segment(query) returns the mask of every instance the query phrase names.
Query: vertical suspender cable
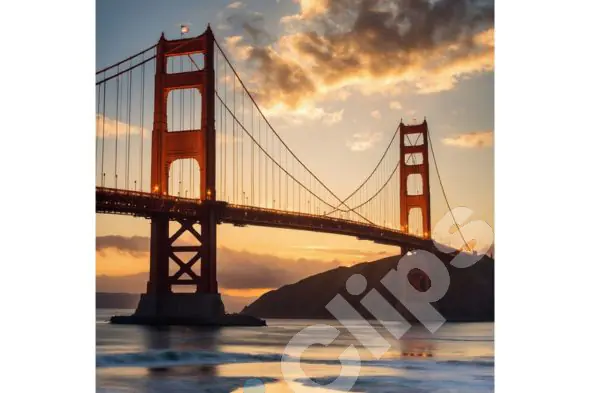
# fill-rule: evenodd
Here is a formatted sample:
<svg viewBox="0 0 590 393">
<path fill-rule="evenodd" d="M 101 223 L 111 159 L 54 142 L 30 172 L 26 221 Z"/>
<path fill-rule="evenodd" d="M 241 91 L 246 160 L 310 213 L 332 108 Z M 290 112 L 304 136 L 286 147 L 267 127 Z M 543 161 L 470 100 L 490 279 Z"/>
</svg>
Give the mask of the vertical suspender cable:
<svg viewBox="0 0 590 393">
<path fill-rule="evenodd" d="M 103 188 L 105 186 L 104 181 L 105 181 L 104 168 L 105 145 L 105 125 L 106 121 L 105 117 L 106 91 L 107 81 L 102 84 L 104 85 L 103 92 L 102 115 L 101 120 L 102 118 L 102 137 L 101 160 L 101 184 Z"/>
<path fill-rule="evenodd" d="M 189 119 L 190 129 L 193 130 L 195 129 L 195 89 L 191 89 L 189 96 Z M 190 192 L 190 197 L 194 199 L 194 186 L 195 182 L 193 170 L 195 165 L 193 161 L 189 159 L 188 167 L 189 175 L 188 181 L 188 185 Z M 190 63 L 191 71 L 192 73 L 194 70 L 194 66 L 192 62 Z M 215 86 L 217 89 L 217 78 L 215 78 Z M 219 111 L 219 116 L 221 119 L 221 108 Z M 215 133 L 215 137 L 218 138 L 216 131 Z M 217 184 L 215 186 L 217 189 Z M 215 178 L 217 179 L 217 175 Z"/>
<path fill-rule="evenodd" d="M 443 195 L 448 209 L 450 213 L 454 223 L 457 229 L 460 234 L 464 244 L 467 250 L 470 251 L 472 250 L 466 241 L 465 237 L 464 237 L 460 227 L 457 222 L 454 215 L 447 197 L 440 174 L 437 163 L 429 133 L 427 132 L 428 139 L 430 148 L 433 158 L 437 175 L 441 189 Z"/>
<path fill-rule="evenodd" d="M 170 188 L 168 194 L 170 195 L 174 195 L 174 186 L 175 182 L 174 177 L 174 170 L 176 165 L 173 162 L 168 169 L 169 174 L 170 178 L 169 182 Z M 174 131 L 174 103 L 175 91 L 173 90 L 168 94 L 170 95 L 171 109 L 171 129 L 167 131 Z M 171 57 L 171 73 L 174 73 L 174 57 Z M 168 61 L 168 59 L 165 60 Z"/>
<path fill-rule="evenodd" d="M 240 165 L 240 171 L 242 174 L 242 206 L 245 202 L 244 201 L 244 194 L 246 193 L 244 190 L 244 140 L 245 142 L 244 135 L 244 129 L 240 127 L 242 136 L 241 138 L 240 145 L 242 153 L 242 162 Z M 244 120 L 246 116 L 245 111 L 246 113 L 246 108 L 244 105 L 244 90 L 242 87 L 242 124 L 246 124 Z"/>
<path fill-rule="evenodd" d="M 119 80 L 120 76 L 117 76 L 116 83 L 117 92 L 116 97 L 116 119 L 115 128 L 116 132 L 115 147 L 115 186 L 115 190 L 117 187 L 117 179 L 118 175 L 117 171 L 118 157 L 118 136 L 119 114 L 119 86 L 120 84 Z M 117 74 L 119 71 L 119 66 L 117 66 Z"/>
<path fill-rule="evenodd" d="M 224 158 L 225 162 L 224 163 L 224 191 L 225 201 L 229 203 L 229 198 L 227 194 L 227 150 L 229 129 L 227 119 L 227 108 L 224 108 L 224 142 L 223 140 Z M 227 73 L 227 63 L 224 63 L 224 87 L 225 91 L 224 96 L 224 101 L 228 102 L 227 101 L 227 88 L 228 84 Z"/>
<path fill-rule="evenodd" d="M 259 204 L 262 208 L 262 156 L 259 151 L 258 158 L 259 158 L 258 179 L 258 183 L 259 193 L 258 191 Z M 260 143 L 262 143 L 261 132 L 260 127 L 261 123 L 261 119 L 262 120 L 260 115 L 258 115 L 258 139 Z"/>
<path fill-rule="evenodd" d="M 233 201 L 235 203 L 237 203 L 237 187 L 236 166 L 237 166 L 236 161 L 236 149 L 237 151 L 236 142 L 236 133 L 235 116 L 231 117 L 233 118 L 232 125 L 232 169 Z M 234 81 L 233 92 L 233 105 L 232 109 L 235 115 L 236 109 L 235 110 L 236 105 L 236 101 L 235 96 L 236 92 L 235 90 L 236 82 L 236 78 L 234 74 L 233 83 Z"/>
<path fill-rule="evenodd" d="M 184 194 L 182 193 L 184 185 L 184 167 L 185 159 L 180 159 L 180 166 L 179 189 L 179 196 L 186 196 L 186 189 Z M 180 91 L 180 131 L 184 131 L 184 93 L 186 92 L 182 88 Z M 183 73 L 183 57 L 179 57 L 180 63 L 180 72 Z"/>
<path fill-rule="evenodd" d="M 271 185 L 272 189 L 272 207 L 274 210 L 275 206 L 275 179 L 274 175 L 275 171 L 275 165 L 273 164 L 271 169 L 272 169 Z M 271 138 L 271 150 L 273 158 L 274 158 L 275 154 L 274 149 L 274 138 Z"/>
<path fill-rule="evenodd" d="M 142 64 L 141 69 L 141 74 L 142 80 L 140 94 L 141 95 L 140 102 L 140 127 L 141 131 L 140 156 L 140 191 L 143 192 L 143 156 L 144 134 L 144 110 L 145 88 L 145 64 Z M 142 62 L 144 57 L 142 53 Z"/>
<path fill-rule="evenodd" d="M 278 202 L 277 206 L 280 210 L 282 207 L 281 188 L 282 172 L 279 167 L 278 169 L 277 167 L 278 173 Z M 279 143 L 278 148 L 278 159 L 279 165 L 283 166 L 282 165 L 282 161 L 281 146 Z"/>
<path fill-rule="evenodd" d="M 129 71 L 128 84 L 128 95 L 127 99 L 128 103 L 127 126 L 127 140 L 126 145 L 127 149 L 126 156 L 126 189 L 129 189 L 130 165 L 130 158 L 131 126 L 131 111 L 132 101 L 131 97 L 132 85 L 132 71 Z"/>
<path fill-rule="evenodd" d="M 254 149 L 254 139 L 252 139 L 250 145 L 250 159 L 251 163 L 250 168 L 250 203 L 253 207 L 254 205 Z M 254 101 L 250 101 L 252 104 L 250 111 L 250 117 L 252 121 L 252 135 L 256 135 L 254 133 Z"/>
<path fill-rule="evenodd" d="M 96 123 L 95 132 L 96 142 L 96 147 L 95 162 L 96 166 L 95 173 L 98 168 L 98 162 L 97 164 L 99 153 L 99 134 L 98 129 L 100 125 L 99 118 L 100 120 L 100 115 L 101 93 L 101 86 L 97 86 L 98 89 L 97 94 L 96 104 L 97 106 L 95 115 Z"/>
<path fill-rule="evenodd" d="M 264 198 L 266 203 L 266 207 L 271 207 L 268 189 L 268 156 L 266 153 L 264 156 L 264 179 L 265 177 L 264 184 Z M 268 126 L 265 122 L 264 127 L 264 148 L 267 152 L 268 150 Z"/>
</svg>

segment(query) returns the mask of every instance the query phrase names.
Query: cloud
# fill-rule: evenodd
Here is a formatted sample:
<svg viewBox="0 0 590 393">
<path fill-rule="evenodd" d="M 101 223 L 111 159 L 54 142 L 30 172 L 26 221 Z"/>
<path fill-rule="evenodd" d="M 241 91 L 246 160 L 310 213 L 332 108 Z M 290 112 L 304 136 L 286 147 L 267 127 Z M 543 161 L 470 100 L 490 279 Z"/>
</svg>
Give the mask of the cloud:
<svg viewBox="0 0 590 393">
<path fill-rule="evenodd" d="M 342 265 L 340 261 L 336 260 L 326 262 L 322 260 L 303 258 L 292 259 L 277 257 L 272 255 L 233 250 L 225 247 L 219 247 L 217 253 L 217 265 L 218 281 L 221 288 L 230 289 L 260 289 L 277 288 L 283 285 L 295 282 L 311 275 L 332 269 Z M 145 267 L 149 245 L 149 237 L 135 236 L 131 237 L 113 235 L 109 236 L 100 236 L 96 238 L 96 251 L 105 257 L 108 249 L 121 253 L 128 253 Z M 118 291 L 123 292 L 135 290 L 139 284 L 133 283 L 133 290 L 123 286 Z M 116 254 L 108 254 L 111 263 L 117 258 Z M 134 278 L 137 274 L 124 276 L 135 282 Z M 125 263 L 133 263 L 128 258 L 124 258 Z M 146 287 L 144 282 L 142 287 Z"/>
<path fill-rule="evenodd" d="M 379 110 L 374 110 L 370 113 L 372 117 L 376 119 L 380 119 L 382 118 L 381 114 Z"/>
<path fill-rule="evenodd" d="M 389 104 L 389 108 L 395 110 L 401 110 L 402 108 L 402 106 L 400 102 L 398 101 L 391 101 Z"/>
<path fill-rule="evenodd" d="M 384 251 L 374 251 L 364 250 L 349 248 L 338 248 L 315 246 L 309 246 L 305 247 L 300 247 L 300 249 L 320 253 L 327 253 L 333 255 L 353 256 L 353 257 L 366 260 L 373 260 L 384 257 L 389 256 L 394 254 L 392 252 Z"/>
<path fill-rule="evenodd" d="M 116 235 L 111 235 L 107 236 L 96 236 L 96 251 L 102 253 L 107 249 L 114 249 L 120 252 L 130 254 L 137 257 L 148 252 L 150 241 L 148 237 L 136 236 L 129 237 Z"/>
<path fill-rule="evenodd" d="M 225 18 L 225 22 L 235 30 L 240 30 L 247 35 L 253 45 L 260 46 L 270 45 L 275 39 L 265 28 L 265 20 L 263 14 L 255 11 L 245 10 L 236 10 L 226 17 Z"/>
<path fill-rule="evenodd" d="M 96 135 L 102 138 L 103 134 L 105 138 L 115 137 L 117 135 L 120 137 L 127 135 L 127 131 L 132 135 L 141 135 L 141 127 L 121 121 L 117 121 L 106 116 L 103 123 L 103 118 L 102 114 L 96 114 Z M 151 136 L 151 131 L 145 128 L 143 130 L 144 139 Z"/>
<path fill-rule="evenodd" d="M 277 288 L 283 285 L 296 282 L 308 276 L 338 267 L 342 264 L 336 260 L 329 262 L 305 258 L 293 259 L 282 258 L 266 254 L 257 254 L 244 251 L 237 251 L 222 247 L 218 251 L 218 279 L 220 287 L 230 289 Z"/>
<path fill-rule="evenodd" d="M 365 151 L 370 149 L 378 142 L 382 139 L 382 132 L 376 132 L 372 133 L 370 132 L 366 132 L 364 133 L 357 133 L 352 136 L 352 140 L 348 140 L 346 143 L 347 147 L 352 151 L 357 152 Z"/>
<path fill-rule="evenodd" d="M 489 130 L 490 131 L 482 131 L 456 135 L 452 137 L 443 139 L 443 144 L 453 146 L 464 148 L 480 148 L 489 147 L 493 145 L 493 131 Z"/>
<path fill-rule="evenodd" d="M 245 5 L 240 1 L 236 1 L 236 2 L 231 3 L 225 8 L 232 9 L 236 9 L 241 8 Z"/>
<path fill-rule="evenodd" d="M 248 45 L 240 45 L 243 40 L 243 36 L 239 36 L 229 36 L 225 38 L 226 44 L 229 50 L 236 59 L 241 60 L 245 60 L 249 58 L 250 52 L 252 49 L 252 47 Z"/>
<path fill-rule="evenodd" d="M 365 94 L 383 93 L 396 94 L 405 89 L 424 94 L 452 89 L 462 79 L 483 72 L 494 71 L 493 1 L 443 0 L 301 0 L 299 13 L 282 18 L 283 23 L 289 22 L 290 32 L 269 43 L 260 41 L 260 29 L 250 32 L 245 27 L 246 39 L 237 45 L 253 46 L 245 60 L 257 76 L 255 86 L 257 98 L 266 109 L 282 105 L 292 110 L 327 99 L 331 93 L 344 88 L 354 88 Z"/>
<path fill-rule="evenodd" d="M 293 110 L 284 105 L 278 105 L 274 107 L 266 113 L 269 118 L 279 118 L 291 124 L 301 124 L 303 120 L 315 121 L 319 121 L 326 125 L 330 126 L 342 122 L 344 110 L 330 112 L 320 107 L 309 105 L 305 105 Z"/>
</svg>

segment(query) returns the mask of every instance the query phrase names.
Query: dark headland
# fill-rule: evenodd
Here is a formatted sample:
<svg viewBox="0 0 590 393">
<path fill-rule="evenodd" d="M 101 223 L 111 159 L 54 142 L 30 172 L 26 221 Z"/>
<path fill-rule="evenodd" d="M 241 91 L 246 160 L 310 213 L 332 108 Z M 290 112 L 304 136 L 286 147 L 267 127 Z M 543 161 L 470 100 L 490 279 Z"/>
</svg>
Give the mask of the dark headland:
<svg viewBox="0 0 590 393">
<path fill-rule="evenodd" d="M 366 319 L 375 319 L 360 303 L 363 296 L 352 296 L 345 289 L 346 280 L 353 274 L 361 274 L 367 279 L 367 290 L 374 288 L 409 321 L 416 320 L 380 282 L 389 269 L 396 268 L 401 256 L 394 256 L 371 262 L 362 263 L 349 267 L 341 267 L 308 277 L 296 283 L 287 285 L 266 293 L 244 309 L 241 313 L 262 318 L 299 319 L 334 319 L 325 307 L 335 295 L 340 294 Z M 463 322 L 486 322 L 494 320 L 494 260 L 485 255 L 481 260 L 468 268 L 457 268 L 446 263 L 450 277 L 450 286 L 446 295 L 433 305 L 448 321 Z"/>
</svg>

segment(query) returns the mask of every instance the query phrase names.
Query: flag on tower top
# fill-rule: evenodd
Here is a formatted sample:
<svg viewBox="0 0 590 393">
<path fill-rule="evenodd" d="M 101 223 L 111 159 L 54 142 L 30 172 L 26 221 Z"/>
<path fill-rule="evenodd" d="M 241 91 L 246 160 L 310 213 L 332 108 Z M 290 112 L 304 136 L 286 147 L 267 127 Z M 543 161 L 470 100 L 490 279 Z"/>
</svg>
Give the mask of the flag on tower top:
<svg viewBox="0 0 590 393">
<path fill-rule="evenodd" d="M 187 34 L 189 31 L 189 27 L 186 25 L 181 25 L 181 33 L 183 34 Z"/>
</svg>

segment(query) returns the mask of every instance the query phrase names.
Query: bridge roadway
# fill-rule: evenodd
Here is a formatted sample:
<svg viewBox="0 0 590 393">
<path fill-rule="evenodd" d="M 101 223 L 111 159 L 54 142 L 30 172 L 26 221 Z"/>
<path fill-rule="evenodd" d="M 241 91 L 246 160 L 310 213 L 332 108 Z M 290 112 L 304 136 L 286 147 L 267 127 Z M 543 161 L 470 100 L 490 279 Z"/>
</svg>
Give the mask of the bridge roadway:
<svg viewBox="0 0 590 393">
<path fill-rule="evenodd" d="M 249 225 L 302 230 L 343 235 L 356 237 L 361 240 L 367 240 L 382 244 L 403 247 L 409 249 L 419 249 L 436 252 L 437 251 L 432 241 L 391 229 L 353 221 L 325 216 L 231 204 L 226 202 L 192 199 L 125 190 L 96 187 L 96 213 L 133 215 L 139 217 L 149 218 L 158 214 L 164 214 L 175 220 L 192 219 L 199 219 L 206 208 L 216 209 L 218 218 L 220 223 L 228 223 L 238 226 L 245 226 Z"/>
</svg>

